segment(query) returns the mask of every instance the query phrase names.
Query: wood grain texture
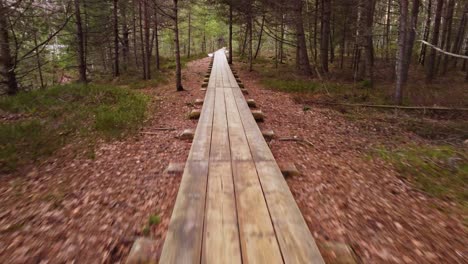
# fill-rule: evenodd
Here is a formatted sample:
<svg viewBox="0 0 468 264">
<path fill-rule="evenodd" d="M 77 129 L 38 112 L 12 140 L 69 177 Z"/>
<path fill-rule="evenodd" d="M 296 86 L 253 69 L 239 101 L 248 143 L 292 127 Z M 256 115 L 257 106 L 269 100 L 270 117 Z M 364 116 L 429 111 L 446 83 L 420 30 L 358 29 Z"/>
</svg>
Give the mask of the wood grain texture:
<svg viewBox="0 0 468 264">
<path fill-rule="evenodd" d="M 201 113 L 185 169 L 160 260 L 161 263 L 324 263 L 313 238 L 272 154 L 230 69 L 223 49 L 216 52 Z"/>
<path fill-rule="evenodd" d="M 207 195 L 207 203 L 206 208 L 203 247 L 202 263 L 241 263 L 241 256 L 237 217 L 235 201 L 231 164 L 230 162 L 210 162 Z"/>
<path fill-rule="evenodd" d="M 171 218 L 165 241 L 160 259 L 160 263 L 199 263 L 201 258 L 201 252 L 205 206 L 205 201 L 208 171 L 208 162 L 198 161 L 187 161 L 173 212 Z"/>
<path fill-rule="evenodd" d="M 269 209 L 270 214 L 285 263 L 324 263 L 316 244 L 299 209 L 277 164 L 273 161 L 261 161 L 255 163 L 262 186 L 264 195 Z"/>
<path fill-rule="evenodd" d="M 243 263 L 266 263 L 271 264 L 283 262 L 280 250 L 266 204 L 253 161 L 234 161 L 233 168 L 239 226 L 240 240 Z"/>
</svg>

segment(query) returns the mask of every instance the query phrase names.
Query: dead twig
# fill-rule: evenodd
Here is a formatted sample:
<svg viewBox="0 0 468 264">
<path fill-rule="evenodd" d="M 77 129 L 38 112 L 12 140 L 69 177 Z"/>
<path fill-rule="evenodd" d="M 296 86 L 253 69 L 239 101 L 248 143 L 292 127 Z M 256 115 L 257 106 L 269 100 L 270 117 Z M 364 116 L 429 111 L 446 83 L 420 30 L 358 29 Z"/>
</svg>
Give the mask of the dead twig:
<svg viewBox="0 0 468 264">
<path fill-rule="evenodd" d="M 313 147 L 313 144 L 309 141 L 305 139 L 297 137 L 298 136 L 293 136 L 295 137 L 287 137 L 279 138 L 278 141 L 288 141 L 301 142 L 306 144 L 312 147 Z"/>
</svg>

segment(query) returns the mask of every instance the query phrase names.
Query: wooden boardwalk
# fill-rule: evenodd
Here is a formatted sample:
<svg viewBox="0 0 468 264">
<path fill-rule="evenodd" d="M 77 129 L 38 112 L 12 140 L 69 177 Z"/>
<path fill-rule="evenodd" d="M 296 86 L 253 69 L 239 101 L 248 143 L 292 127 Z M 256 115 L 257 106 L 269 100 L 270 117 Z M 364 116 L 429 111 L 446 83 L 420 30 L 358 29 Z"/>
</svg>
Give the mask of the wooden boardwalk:
<svg viewBox="0 0 468 264">
<path fill-rule="evenodd" d="M 229 66 L 223 49 L 216 52 L 203 107 L 185 169 L 159 263 L 323 263 L 322 257 L 284 178 L 253 116 Z"/>
</svg>

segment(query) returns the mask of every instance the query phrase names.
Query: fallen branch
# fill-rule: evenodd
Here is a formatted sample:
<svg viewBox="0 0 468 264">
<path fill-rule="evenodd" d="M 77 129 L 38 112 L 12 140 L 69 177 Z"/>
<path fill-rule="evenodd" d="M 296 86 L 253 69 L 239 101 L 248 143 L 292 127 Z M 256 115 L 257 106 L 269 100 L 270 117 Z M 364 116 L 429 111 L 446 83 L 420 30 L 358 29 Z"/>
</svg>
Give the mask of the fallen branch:
<svg viewBox="0 0 468 264">
<path fill-rule="evenodd" d="M 288 141 L 301 142 L 305 143 L 310 146 L 313 147 L 313 144 L 309 141 L 305 139 L 297 137 L 298 136 L 293 136 L 295 137 L 287 137 L 279 138 L 278 141 Z"/>
<path fill-rule="evenodd" d="M 422 40 L 417 40 L 422 43 L 429 46 L 439 52 L 440 52 L 449 56 L 455 57 L 463 59 L 468 59 L 468 56 L 452 53 L 444 50 L 426 41 Z"/>
<path fill-rule="evenodd" d="M 422 107 L 414 106 L 409 106 L 387 105 L 383 105 L 361 104 L 357 104 L 341 103 L 337 103 L 321 102 L 313 101 L 309 103 L 315 104 L 328 105 L 337 105 L 341 106 L 358 107 L 382 108 L 387 109 L 392 109 L 413 110 L 425 110 L 446 111 L 468 111 L 468 108 L 460 108 L 438 107 L 432 107 L 420 106 Z"/>
</svg>

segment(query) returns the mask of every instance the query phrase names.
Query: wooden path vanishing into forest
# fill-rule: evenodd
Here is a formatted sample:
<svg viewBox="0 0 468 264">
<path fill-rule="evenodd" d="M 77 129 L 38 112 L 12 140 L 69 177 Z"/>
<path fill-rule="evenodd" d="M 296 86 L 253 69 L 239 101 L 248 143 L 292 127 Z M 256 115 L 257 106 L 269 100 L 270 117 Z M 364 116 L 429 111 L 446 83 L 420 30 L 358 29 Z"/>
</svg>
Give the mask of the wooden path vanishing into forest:
<svg viewBox="0 0 468 264">
<path fill-rule="evenodd" d="M 324 263 L 314 240 L 281 172 L 253 116 L 238 84 L 227 62 L 224 49 L 215 52 L 213 65 L 199 121 L 185 168 L 159 263 L 268 263 Z"/>
</svg>

